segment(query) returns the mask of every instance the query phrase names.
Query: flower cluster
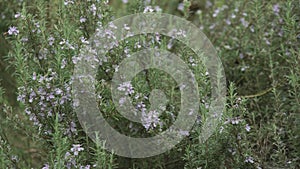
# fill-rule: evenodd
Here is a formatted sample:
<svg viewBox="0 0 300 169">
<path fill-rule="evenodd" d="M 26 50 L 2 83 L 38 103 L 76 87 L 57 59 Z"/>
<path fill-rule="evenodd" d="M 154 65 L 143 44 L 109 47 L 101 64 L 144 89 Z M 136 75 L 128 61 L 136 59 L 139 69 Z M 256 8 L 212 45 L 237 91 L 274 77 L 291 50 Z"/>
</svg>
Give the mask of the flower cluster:
<svg viewBox="0 0 300 169">
<path fill-rule="evenodd" d="M 27 105 L 25 111 L 31 121 L 33 121 L 33 124 L 37 126 L 41 129 L 45 129 L 45 134 L 52 134 L 52 129 L 48 124 L 49 120 L 53 119 L 57 114 L 60 121 L 64 120 L 68 116 L 67 112 L 55 112 L 59 107 L 63 108 L 69 106 L 69 102 L 72 101 L 71 92 L 71 81 L 67 83 L 61 87 L 55 86 L 55 84 L 58 79 L 58 74 L 51 69 L 49 69 L 47 73 L 44 75 L 34 72 L 32 76 L 32 83 L 39 84 L 36 88 L 34 87 L 27 88 L 23 86 L 24 87 L 19 87 L 19 94 L 17 100 Z M 74 121 L 70 121 L 68 126 L 66 126 L 66 135 L 77 134 L 76 125 Z"/>
</svg>

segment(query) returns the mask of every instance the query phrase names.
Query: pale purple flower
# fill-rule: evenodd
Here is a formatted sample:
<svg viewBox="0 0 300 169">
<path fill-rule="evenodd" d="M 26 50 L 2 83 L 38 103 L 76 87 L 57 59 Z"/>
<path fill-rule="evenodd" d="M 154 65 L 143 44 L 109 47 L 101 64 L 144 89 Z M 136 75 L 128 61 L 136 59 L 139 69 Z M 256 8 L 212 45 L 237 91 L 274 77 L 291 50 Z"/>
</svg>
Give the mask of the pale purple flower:
<svg viewBox="0 0 300 169">
<path fill-rule="evenodd" d="M 61 69 L 64 69 L 67 64 L 67 62 L 66 58 L 63 58 L 62 62 L 61 63 Z"/>
<path fill-rule="evenodd" d="M 205 8 L 208 8 L 212 6 L 213 5 L 211 1 L 207 0 L 205 6 Z"/>
<path fill-rule="evenodd" d="M 143 112 L 145 113 L 142 113 L 142 118 L 141 120 L 143 125 L 146 130 L 153 129 L 157 127 L 160 122 L 159 113 L 160 112 L 153 110 L 155 111 L 150 111 L 147 113 Z"/>
<path fill-rule="evenodd" d="M 131 28 L 127 25 L 129 24 L 124 24 L 124 29 L 127 31 L 131 30 L 129 29 Z"/>
<path fill-rule="evenodd" d="M 271 45 L 271 43 L 268 39 L 264 37 L 263 39 L 264 39 L 266 44 L 269 45 Z"/>
<path fill-rule="evenodd" d="M 73 152 L 75 156 L 78 156 L 79 152 L 84 150 L 84 148 L 82 148 L 80 144 L 73 144 L 73 147 L 71 148 L 71 152 Z"/>
<path fill-rule="evenodd" d="M 18 161 L 19 160 L 18 157 L 19 156 L 13 155 L 12 154 L 11 160 L 14 161 Z"/>
<path fill-rule="evenodd" d="M 84 44 L 89 44 L 89 41 L 84 37 L 80 37 L 81 42 Z"/>
<path fill-rule="evenodd" d="M 249 156 L 247 158 L 246 156 L 245 162 L 248 163 L 254 163 L 254 161 L 253 157 Z"/>
<path fill-rule="evenodd" d="M 36 96 L 36 93 L 33 91 L 32 90 L 29 96 L 29 101 L 31 104 Z"/>
<path fill-rule="evenodd" d="M 183 3 L 179 3 L 178 7 L 176 8 L 180 11 L 184 11 L 184 4 Z"/>
<path fill-rule="evenodd" d="M 37 78 L 36 72 L 34 72 L 32 76 L 32 80 L 34 80 L 34 82 Z"/>
<path fill-rule="evenodd" d="M 179 133 L 180 135 L 185 136 L 189 136 L 189 131 L 180 130 Z"/>
<path fill-rule="evenodd" d="M 27 42 L 28 40 L 28 38 L 26 37 L 22 37 L 21 40 L 21 42 Z"/>
<path fill-rule="evenodd" d="M 72 121 L 69 125 L 69 126 L 66 130 L 65 134 L 68 134 L 66 135 L 71 136 L 71 134 L 73 134 L 77 135 L 78 134 L 77 131 L 75 122 Z"/>
<path fill-rule="evenodd" d="M 9 28 L 8 33 L 10 35 L 18 35 L 19 33 L 19 29 L 18 31 L 17 27 L 13 26 Z"/>
<path fill-rule="evenodd" d="M 65 0 L 64 5 L 73 4 L 75 3 L 71 0 L 67 0 L 69 1 L 66 1 Z"/>
<path fill-rule="evenodd" d="M 15 18 L 19 18 L 21 15 L 20 11 L 19 13 L 18 11 L 14 16 Z"/>
<path fill-rule="evenodd" d="M 79 60 L 80 62 L 80 57 L 74 56 L 73 55 L 72 60 L 73 64 L 77 64 L 78 62 Z"/>
<path fill-rule="evenodd" d="M 128 0 L 122 0 L 123 3 L 126 4 L 128 3 Z"/>
<path fill-rule="evenodd" d="M 145 113 L 147 109 L 146 110 L 146 106 L 143 102 L 139 102 L 136 106 L 136 109 L 142 112 L 143 113 Z"/>
<path fill-rule="evenodd" d="M 87 166 L 80 166 L 80 169 L 90 169 L 92 167 L 89 165 L 85 165 Z"/>
<path fill-rule="evenodd" d="M 70 128 L 71 132 L 75 133 L 77 131 L 76 126 L 76 124 L 72 121 L 70 124 Z"/>
<path fill-rule="evenodd" d="M 276 14 L 274 15 L 279 15 L 280 10 L 280 6 L 277 4 L 276 3 L 273 7 L 273 12 Z"/>
<path fill-rule="evenodd" d="M 61 89 L 57 88 L 55 90 L 55 94 L 57 95 L 61 95 L 63 92 Z"/>
<path fill-rule="evenodd" d="M 28 107 L 27 109 L 26 107 L 25 112 L 28 116 L 29 114 L 30 116 L 31 112 Z"/>
<path fill-rule="evenodd" d="M 218 7 L 214 12 L 212 16 L 215 17 L 217 17 L 218 13 L 219 15 L 220 9 Z"/>
<path fill-rule="evenodd" d="M 51 167 L 47 164 L 45 164 L 42 169 L 49 169 Z"/>
<path fill-rule="evenodd" d="M 231 23 L 230 19 L 226 19 L 225 21 L 227 25 L 231 25 Z"/>
<path fill-rule="evenodd" d="M 244 58 L 244 54 L 242 53 L 239 54 L 240 59 L 243 59 Z"/>
<path fill-rule="evenodd" d="M 51 35 L 48 39 L 49 45 L 52 46 L 55 40 L 56 39 L 52 36 Z"/>
<path fill-rule="evenodd" d="M 86 18 L 82 16 L 80 18 L 80 23 L 82 23 L 86 22 Z"/>
<path fill-rule="evenodd" d="M 246 18 L 241 18 L 240 20 L 241 22 L 244 27 L 248 27 L 249 23 L 249 22 L 244 19 Z"/>
<path fill-rule="evenodd" d="M 38 54 L 38 56 L 40 60 L 45 59 L 47 59 L 48 52 L 49 53 L 47 48 L 44 48 L 40 49 L 40 50 Z"/>
<path fill-rule="evenodd" d="M 26 89 L 22 90 L 22 88 L 17 89 L 19 90 L 19 94 L 17 98 L 17 101 L 20 101 L 21 103 L 25 103 L 25 101 L 26 95 L 24 93 L 26 92 L 24 90 Z"/>
<path fill-rule="evenodd" d="M 134 89 L 133 86 L 132 86 L 130 81 L 128 82 L 124 82 L 124 83 L 119 85 L 119 87 L 117 89 L 120 91 L 124 91 L 125 93 L 125 95 L 129 95 L 134 93 Z"/>
<path fill-rule="evenodd" d="M 149 13 L 154 12 L 154 10 L 152 6 L 146 6 L 143 12 L 144 13 L 151 12 Z"/>
<path fill-rule="evenodd" d="M 93 14 L 95 17 L 96 13 L 97 8 L 95 4 L 92 4 L 90 8 L 90 10 Z"/>
<path fill-rule="evenodd" d="M 252 32 L 255 32 L 253 24 L 250 28 L 251 33 Z"/>
<path fill-rule="evenodd" d="M 154 8 L 156 12 L 161 12 L 162 10 L 159 6 L 155 6 Z"/>
<path fill-rule="evenodd" d="M 216 24 L 215 23 L 213 24 L 209 27 L 210 30 L 215 28 Z"/>
<path fill-rule="evenodd" d="M 172 39 L 168 42 L 167 46 L 167 50 L 168 48 L 170 50 L 173 46 L 173 40 Z"/>
<path fill-rule="evenodd" d="M 121 99 L 120 97 L 119 103 L 122 107 L 124 103 L 125 103 L 126 99 L 126 97 L 122 97 Z"/>
<path fill-rule="evenodd" d="M 248 133 L 251 129 L 251 128 L 247 123 L 245 127 L 245 128 Z"/>
<path fill-rule="evenodd" d="M 242 121 L 238 118 L 236 117 L 230 120 L 232 124 L 238 124 Z"/>
</svg>

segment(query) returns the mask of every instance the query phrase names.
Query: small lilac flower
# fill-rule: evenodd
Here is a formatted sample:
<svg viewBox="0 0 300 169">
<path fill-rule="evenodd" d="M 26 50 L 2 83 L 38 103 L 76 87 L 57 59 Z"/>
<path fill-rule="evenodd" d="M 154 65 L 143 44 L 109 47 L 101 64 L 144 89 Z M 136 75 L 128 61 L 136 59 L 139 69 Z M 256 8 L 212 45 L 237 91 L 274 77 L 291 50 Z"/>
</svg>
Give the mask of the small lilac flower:
<svg viewBox="0 0 300 169">
<path fill-rule="evenodd" d="M 63 92 L 61 89 L 57 88 L 55 90 L 55 94 L 57 95 L 61 95 Z"/>
<path fill-rule="evenodd" d="M 80 57 L 74 56 L 73 55 L 72 60 L 73 64 L 77 64 L 79 60 L 80 61 L 81 60 Z"/>
<path fill-rule="evenodd" d="M 84 150 L 84 148 L 82 148 L 80 144 L 73 144 L 73 147 L 71 148 L 71 152 L 73 152 L 75 156 L 78 156 L 79 152 Z"/>
<path fill-rule="evenodd" d="M 245 162 L 248 163 L 254 163 L 254 161 L 253 157 L 249 156 L 247 158 L 246 156 Z"/>
<path fill-rule="evenodd" d="M 95 17 L 96 13 L 97 8 L 95 4 L 92 4 L 90 8 L 90 10 L 93 14 Z"/>
<path fill-rule="evenodd" d="M 152 6 L 146 6 L 143 12 L 144 13 L 151 12 L 149 13 L 154 12 L 154 8 L 153 10 Z"/>
<path fill-rule="evenodd" d="M 215 28 L 216 24 L 215 23 L 213 24 L 208 28 L 211 30 Z"/>
<path fill-rule="evenodd" d="M 249 23 L 249 22 L 244 19 L 246 18 L 241 18 L 240 21 L 244 27 L 248 27 Z"/>
<path fill-rule="evenodd" d="M 77 131 L 76 126 L 76 124 L 72 121 L 70 124 L 70 128 L 71 132 L 75 133 Z"/>
<path fill-rule="evenodd" d="M 205 8 L 208 8 L 212 6 L 213 5 L 211 1 L 207 0 L 205 6 Z"/>
<path fill-rule="evenodd" d="M 75 3 L 71 0 L 67 0 L 69 1 L 66 1 L 65 0 L 64 5 L 73 4 Z"/>
<path fill-rule="evenodd" d="M 87 166 L 80 166 L 80 169 L 90 169 L 92 167 L 89 165 L 85 165 Z"/>
<path fill-rule="evenodd" d="M 131 28 L 127 25 L 129 24 L 124 24 L 124 29 L 127 31 L 131 30 L 129 29 Z"/>
<path fill-rule="evenodd" d="M 184 4 L 183 3 L 179 3 L 178 7 L 176 8 L 180 11 L 184 11 Z"/>
<path fill-rule="evenodd" d="M 14 16 L 15 18 L 19 18 L 21 15 L 20 11 L 19 13 L 18 11 Z"/>
<path fill-rule="evenodd" d="M 262 38 L 264 39 L 266 44 L 269 45 L 271 45 L 271 42 L 266 38 Z"/>
<path fill-rule="evenodd" d="M 236 117 L 232 119 L 231 118 L 231 123 L 234 124 L 239 124 L 239 123 L 241 120 Z"/>
<path fill-rule="evenodd" d="M 129 95 L 134 93 L 134 90 L 132 84 L 131 86 L 131 82 L 124 82 L 124 83 L 119 85 L 118 90 L 120 91 L 124 91 L 125 93 L 125 95 Z"/>
<path fill-rule="evenodd" d="M 280 10 L 280 6 L 277 4 L 276 3 L 273 7 L 273 12 L 276 14 L 274 15 L 279 15 Z"/>
<path fill-rule="evenodd" d="M 61 69 L 64 69 L 67 64 L 66 58 L 64 58 L 61 63 Z"/>
<path fill-rule="evenodd" d="M 84 37 L 80 37 L 81 42 L 84 44 L 89 44 L 89 41 Z"/>
<path fill-rule="evenodd" d="M 218 8 L 214 11 L 213 16 L 214 18 L 217 17 L 218 13 L 219 15 L 220 9 Z"/>
<path fill-rule="evenodd" d="M 31 104 L 36 96 L 36 94 L 33 90 L 30 94 L 29 99 L 29 101 Z"/>
<path fill-rule="evenodd" d="M 244 54 L 242 53 L 239 54 L 240 59 L 243 59 L 244 58 Z"/>
<path fill-rule="evenodd" d="M 21 42 L 28 42 L 28 38 L 26 37 L 22 37 L 21 40 Z"/>
<path fill-rule="evenodd" d="M 125 103 L 126 99 L 126 97 L 122 97 L 121 99 L 120 97 L 119 103 L 122 107 L 124 103 Z"/>
<path fill-rule="evenodd" d="M 147 109 L 146 110 L 146 106 L 143 102 L 139 102 L 136 106 L 136 109 L 142 112 L 143 113 L 145 113 Z"/>
<path fill-rule="evenodd" d="M 251 129 L 251 128 L 247 123 L 245 127 L 245 128 L 248 133 Z"/>
<path fill-rule="evenodd" d="M 122 0 L 123 3 L 126 4 L 128 3 L 128 0 Z"/>
<path fill-rule="evenodd" d="M 189 131 L 180 130 L 179 133 L 180 135 L 185 136 L 189 136 Z"/>
<path fill-rule="evenodd" d="M 30 116 L 31 112 L 28 107 L 27 109 L 26 107 L 25 112 L 28 116 L 29 114 Z"/>
<path fill-rule="evenodd" d="M 32 76 L 32 80 L 34 80 L 34 82 L 37 78 L 36 73 L 35 71 Z"/>
<path fill-rule="evenodd" d="M 117 29 L 117 27 L 114 23 L 110 22 L 109 25 L 109 27 L 113 29 Z"/>
<path fill-rule="evenodd" d="M 55 38 L 51 36 L 48 38 L 49 45 L 52 46 L 55 40 Z"/>
<path fill-rule="evenodd" d="M 161 12 L 162 10 L 159 6 L 155 6 L 154 8 L 156 12 Z"/>
<path fill-rule="evenodd" d="M 86 18 L 82 16 L 80 18 L 80 23 L 82 23 L 86 22 Z"/>
<path fill-rule="evenodd" d="M 18 35 L 19 33 L 19 29 L 18 31 L 17 27 L 13 26 L 9 28 L 8 33 L 10 35 Z"/>
<path fill-rule="evenodd" d="M 11 160 L 14 161 L 18 161 L 19 160 L 18 157 L 19 156 L 13 155 L 12 154 Z"/>
<path fill-rule="evenodd" d="M 44 48 L 40 49 L 40 50 L 38 54 L 38 56 L 40 60 L 45 59 L 47 59 L 48 52 L 49 53 L 47 48 Z"/>
<path fill-rule="evenodd" d="M 254 27 L 253 24 L 250 28 L 250 32 L 251 30 L 252 34 L 255 30 L 254 31 Z"/>
<path fill-rule="evenodd" d="M 142 113 L 142 123 L 145 129 L 147 130 L 156 128 L 159 123 L 160 123 L 159 112 L 154 110 L 155 111 L 150 111 L 147 113 Z"/>
<path fill-rule="evenodd" d="M 230 19 L 226 19 L 225 21 L 227 25 L 231 25 L 231 23 Z"/>
<path fill-rule="evenodd" d="M 25 98 L 26 96 L 27 95 L 23 94 L 20 93 L 17 98 L 17 101 L 20 101 L 21 103 L 25 103 Z"/>
<path fill-rule="evenodd" d="M 47 164 L 46 163 L 42 169 L 49 169 L 49 165 Z"/>
</svg>

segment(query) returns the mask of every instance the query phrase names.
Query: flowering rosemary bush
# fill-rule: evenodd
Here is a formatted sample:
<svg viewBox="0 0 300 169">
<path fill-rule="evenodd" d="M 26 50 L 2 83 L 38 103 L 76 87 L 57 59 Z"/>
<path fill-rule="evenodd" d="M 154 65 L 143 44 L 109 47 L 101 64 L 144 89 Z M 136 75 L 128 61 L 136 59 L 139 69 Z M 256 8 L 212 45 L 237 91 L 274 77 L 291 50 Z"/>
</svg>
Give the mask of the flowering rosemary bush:
<svg viewBox="0 0 300 169">
<path fill-rule="evenodd" d="M 14 1 L 0 1 L 8 6 L 1 14 L 6 28 L 4 35 L 11 49 L 5 58 L 15 70 L 14 77 L 17 83 L 19 108 L 13 108 L 4 96 L 4 89 L 0 88 L 1 127 L 0 131 L 0 168 L 78 168 L 82 169 L 95 168 L 237 168 L 299 168 L 300 160 L 300 122 L 299 118 L 300 106 L 300 47 L 299 1 L 291 0 L 279 2 L 254 0 L 228 1 L 219 0 L 213 1 L 185 1 L 93 0 L 84 1 L 66 0 L 47 1 L 37 0 L 23 2 L 16 0 Z M 217 131 L 204 143 L 200 143 L 200 139 L 203 115 L 207 114 L 210 104 L 209 100 L 211 86 L 206 68 L 200 59 L 195 57 L 193 52 L 173 37 L 168 37 L 157 34 L 133 36 L 124 41 L 108 44 L 97 44 L 115 48 L 110 50 L 104 59 L 98 60 L 99 66 L 96 89 L 98 106 L 108 122 L 118 131 L 134 137 L 148 137 L 153 136 L 167 129 L 176 119 L 179 108 L 181 87 L 165 72 L 150 69 L 139 73 L 132 81 L 121 84 L 116 89 L 130 97 L 137 111 L 142 112 L 142 123 L 133 123 L 118 113 L 111 99 L 110 84 L 114 72 L 118 71 L 118 65 L 125 57 L 130 57 L 133 53 L 149 47 L 171 51 L 180 56 L 194 73 L 199 86 L 200 106 L 199 117 L 191 131 L 182 131 L 182 135 L 187 136 L 175 148 L 163 154 L 143 159 L 130 159 L 117 156 L 105 150 L 105 142 L 94 142 L 87 136 L 74 111 L 77 104 L 72 98 L 73 71 L 77 63 L 81 60 L 80 53 L 82 48 L 90 43 L 89 39 L 110 21 L 122 16 L 140 12 L 163 12 L 181 16 L 197 25 L 208 37 L 216 48 L 225 69 L 228 82 L 227 103 L 223 113 L 223 120 Z M 34 142 L 41 144 L 37 149 L 41 156 L 40 160 L 33 160 L 32 156 L 24 156 L 11 145 L 7 136 L 10 126 L 18 132 L 24 129 L 24 135 Z M 150 110 L 150 103 L 156 102 L 163 105 L 165 100 L 169 100 L 167 106 Z M 107 30 L 101 36 L 115 39 L 114 34 Z M 175 36 L 185 36 L 186 32 L 174 30 Z M 150 97 L 153 92 L 161 97 L 159 101 Z M 130 29 L 124 24 L 124 28 L 130 35 Z M 120 98 L 119 105 L 124 104 L 125 100 Z M 160 90 L 164 91 L 165 95 L 160 95 Z M 166 111 L 161 115 L 159 111 Z M 108 27 L 114 28 L 115 24 Z"/>
</svg>

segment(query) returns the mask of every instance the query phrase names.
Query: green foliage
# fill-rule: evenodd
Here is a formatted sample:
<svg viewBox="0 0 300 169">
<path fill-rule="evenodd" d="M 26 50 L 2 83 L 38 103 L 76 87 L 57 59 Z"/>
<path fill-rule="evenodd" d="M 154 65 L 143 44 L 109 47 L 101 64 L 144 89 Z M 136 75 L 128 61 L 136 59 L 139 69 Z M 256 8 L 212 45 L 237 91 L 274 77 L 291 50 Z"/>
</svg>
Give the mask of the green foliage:
<svg viewBox="0 0 300 169">
<path fill-rule="evenodd" d="M 12 1 L 0 0 L 0 13 L 3 20 L 0 24 L 1 29 L 9 47 L 9 53 L 6 57 L 10 67 L 14 68 L 14 79 L 17 83 L 19 105 L 12 104 L 4 95 L 4 90 L 0 87 L 0 168 L 94 168 L 185 168 L 189 169 L 202 168 L 300 168 L 300 157 L 300 43 L 299 4 L 296 0 L 278 1 L 246 1 L 222 0 L 198 2 L 194 0 L 188 1 L 143 1 L 135 0 L 122 3 L 117 0 L 113 0 L 108 3 L 106 0 L 70 1 L 57 0 L 49 1 L 36 0 L 30 1 Z M 215 46 L 225 69 L 228 86 L 227 103 L 223 113 L 223 120 L 217 131 L 204 143 L 200 143 L 201 127 L 201 119 L 196 123 L 188 136 L 172 150 L 154 157 L 143 159 L 131 159 L 119 157 L 105 150 L 105 141 L 93 142 L 85 133 L 79 122 L 73 109 L 74 103 L 71 97 L 72 75 L 74 67 L 79 58 L 80 50 L 97 29 L 113 19 L 132 13 L 142 12 L 146 9 L 158 12 L 164 12 L 184 17 L 194 23 L 205 33 Z M 107 55 L 108 60 L 99 67 L 97 90 L 99 107 L 109 123 L 118 131 L 135 137 L 152 136 L 168 128 L 174 121 L 178 107 L 167 106 L 166 113 L 159 117 L 162 123 L 159 127 L 147 128 L 144 124 L 131 123 L 118 113 L 111 99 L 110 80 L 117 64 L 121 62 L 124 55 L 130 54 L 150 46 L 176 53 L 185 61 L 196 74 L 201 100 L 199 116 L 205 117 L 208 112 L 210 91 L 210 83 L 201 59 L 190 57 L 195 54 L 184 45 L 174 40 L 172 48 L 167 47 L 173 38 L 153 35 L 142 35 L 120 42 L 118 46 Z M 149 109 L 149 100 L 145 100 L 153 89 L 162 89 L 172 104 L 177 105 L 180 101 L 180 92 L 174 80 L 165 73 L 153 69 L 140 73 L 131 81 L 134 91 L 144 97 L 133 100 L 133 104 L 145 103 L 145 107 Z M 20 140 L 28 140 L 28 147 L 19 149 L 19 144 L 11 140 L 16 135 L 20 135 Z M 32 149 L 40 152 L 37 159 L 35 156 Z M 1 45 L 3 52 L 8 48 Z M 13 32 L 13 25 L 18 29 Z M 5 70 L 1 63 L 1 69 Z"/>
</svg>

